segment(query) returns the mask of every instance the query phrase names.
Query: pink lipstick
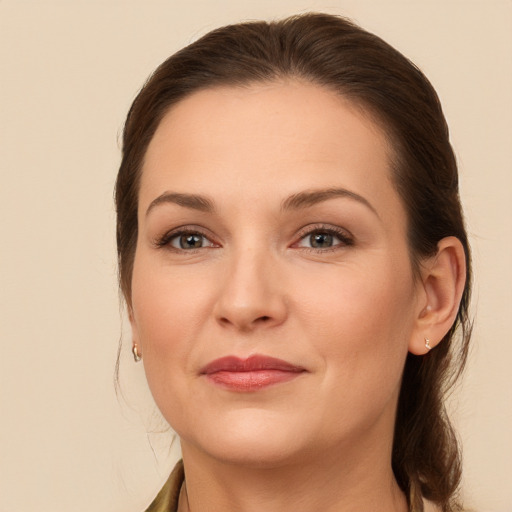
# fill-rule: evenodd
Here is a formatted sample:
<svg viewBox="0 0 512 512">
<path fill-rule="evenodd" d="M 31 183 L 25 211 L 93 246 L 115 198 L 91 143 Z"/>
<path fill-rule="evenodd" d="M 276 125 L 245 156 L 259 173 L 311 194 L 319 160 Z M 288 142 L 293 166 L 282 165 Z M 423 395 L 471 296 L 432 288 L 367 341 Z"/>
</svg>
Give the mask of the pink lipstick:
<svg viewBox="0 0 512 512">
<path fill-rule="evenodd" d="M 246 359 L 241 359 L 234 356 L 228 356 L 213 361 L 204 367 L 200 373 L 205 376 L 213 383 L 220 386 L 234 391 L 245 392 L 256 391 L 269 386 L 291 380 L 299 376 L 305 369 L 282 360 L 262 355 L 253 355 Z"/>
</svg>

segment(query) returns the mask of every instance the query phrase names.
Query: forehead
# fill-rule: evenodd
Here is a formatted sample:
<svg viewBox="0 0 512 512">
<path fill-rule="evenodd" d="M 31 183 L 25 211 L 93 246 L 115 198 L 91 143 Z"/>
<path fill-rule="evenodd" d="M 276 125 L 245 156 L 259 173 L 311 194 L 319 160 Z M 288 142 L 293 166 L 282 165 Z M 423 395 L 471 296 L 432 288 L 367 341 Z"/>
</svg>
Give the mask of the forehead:
<svg viewBox="0 0 512 512">
<path fill-rule="evenodd" d="M 180 192 L 221 193 L 236 183 L 241 193 L 246 194 L 247 198 L 264 198 L 270 187 L 274 186 L 274 192 L 293 193 L 305 188 L 343 186 L 371 196 L 382 194 L 384 185 L 390 187 L 391 149 L 385 134 L 370 114 L 337 93 L 317 85 L 295 81 L 252 84 L 246 87 L 219 87 L 196 92 L 172 107 L 162 120 L 148 148 L 142 172 L 140 201 L 141 207 L 169 188 Z"/>
</svg>

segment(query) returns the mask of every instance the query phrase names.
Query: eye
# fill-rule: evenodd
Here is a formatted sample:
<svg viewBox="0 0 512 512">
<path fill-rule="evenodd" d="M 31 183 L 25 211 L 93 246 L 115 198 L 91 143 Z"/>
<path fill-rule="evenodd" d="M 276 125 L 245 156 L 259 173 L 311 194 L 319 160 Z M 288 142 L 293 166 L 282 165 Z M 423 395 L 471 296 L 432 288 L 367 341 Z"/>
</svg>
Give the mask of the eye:
<svg viewBox="0 0 512 512">
<path fill-rule="evenodd" d="M 160 239 L 155 242 L 158 247 L 167 247 L 173 250 L 182 251 L 191 251 L 206 248 L 216 247 L 218 246 L 205 235 L 199 231 L 185 230 L 175 231 L 166 234 Z"/>
<path fill-rule="evenodd" d="M 332 247 L 335 242 L 336 238 L 335 236 L 329 233 L 316 233 L 309 235 L 306 239 L 311 247 L 316 248 L 327 248 Z"/>
<path fill-rule="evenodd" d="M 340 229 L 321 227 L 317 227 L 304 234 L 299 241 L 295 245 L 296 247 L 313 249 L 316 250 L 334 250 L 341 247 L 353 245 L 353 240 L 347 233 Z"/>
<path fill-rule="evenodd" d="M 203 235 L 196 233 L 187 233 L 175 236 L 170 240 L 170 245 L 178 249 L 185 249 L 183 250 L 192 249 L 197 249 L 209 244 L 207 240 Z"/>
</svg>

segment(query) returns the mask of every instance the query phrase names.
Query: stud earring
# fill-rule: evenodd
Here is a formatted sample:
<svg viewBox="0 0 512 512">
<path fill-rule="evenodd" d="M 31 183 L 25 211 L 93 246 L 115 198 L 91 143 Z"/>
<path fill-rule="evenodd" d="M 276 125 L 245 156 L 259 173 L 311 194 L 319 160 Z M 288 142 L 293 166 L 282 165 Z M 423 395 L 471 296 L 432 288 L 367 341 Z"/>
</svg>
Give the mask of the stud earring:
<svg viewBox="0 0 512 512">
<path fill-rule="evenodd" d="M 132 348 L 132 352 L 133 354 L 134 360 L 136 363 L 140 361 L 142 358 L 140 354 L 138 353 L 138 349 L 136 344 L 134 344 Z"/>
<path fill-rule="evenodd" d="M 427 338 L 425 338 L 425 347 L 426 347 L 429 352 L 432 348 L 430 345 L 430 340 Z"/>
</svg>

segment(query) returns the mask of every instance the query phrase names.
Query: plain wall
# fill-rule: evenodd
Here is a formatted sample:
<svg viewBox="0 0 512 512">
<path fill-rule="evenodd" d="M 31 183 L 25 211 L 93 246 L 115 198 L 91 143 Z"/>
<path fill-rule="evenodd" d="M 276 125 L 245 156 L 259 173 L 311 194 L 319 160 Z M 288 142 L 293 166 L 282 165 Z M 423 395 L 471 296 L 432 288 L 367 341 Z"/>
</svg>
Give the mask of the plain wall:
<svg viewBox="0 0 512 512">
<path fill-rule="evenodd" d="M 0 0 L 0 339 L 0 512 L 140 512 L 156 493 L 177 456 L 176 443 L 169 452 L 170 435 L 156 432 L 163 428 L 146 389 L 142 365 L 134 365 L 129 356 L 130 334 L 125 325 L 120 384 L 126 399 L 116 397 L 112 378 L 121 326 L 117 291 L 112 190 L 119 160 L 118 136 L 129 105 L 148 74 L 168 55 L 213 28 L 226 23 L 258 18 L 273 18 L 313 9 L 349 16 L 397 47 L 425 71 L 441 96 L 460 166 L 461 188 L 474 255 L 476 320 L 472 355 L 463 388 L 454 395 L 451 405 L 465 450 L 464 492 L 467 505 L 483 512 L 512 512 L 512 393 L 509 363 L 512 358 L 512 198 L 512 2 L 495 0 L 392 1 L 388 0 L 250 0 L 183 1 L 131 0 Z"/>
</svg>

